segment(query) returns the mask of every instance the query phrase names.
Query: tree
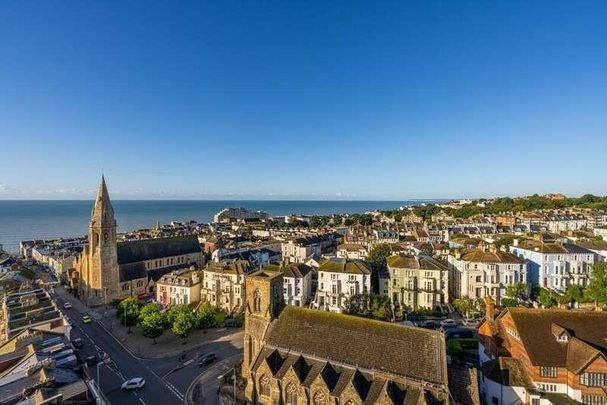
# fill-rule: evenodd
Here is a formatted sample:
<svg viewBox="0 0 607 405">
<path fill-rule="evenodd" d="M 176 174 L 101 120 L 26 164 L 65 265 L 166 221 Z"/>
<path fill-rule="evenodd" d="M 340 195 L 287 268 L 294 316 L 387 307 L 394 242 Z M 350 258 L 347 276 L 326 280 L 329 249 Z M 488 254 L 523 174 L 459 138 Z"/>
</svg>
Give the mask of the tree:
<svg viewBox="0 0 607 405">
<path fill-rule="evenodd" d="M 368 255 L 366 261 L 373 269 L 378 270 L 382 269 L 386 267 L 387 259 L 391 254 L 391 250 L 388 244 L 380 244 L 375 246 L 370 250 Z"/>
<path fill-rule="evenodd" d="M 181 304 L 179 305 L 175 305 L 169 308 L 166 315 L 166 320 L 168 325 L 171 326 L 173 325 L 179 315 L 183 313 L 192 313 L 191 309 L 186 305 L 185 304 Z"/>
<path fill-rule="evenodd" d="M 142 304 L 137 298 L 133 297 L 129 297 L 124 299 L 118 304 L 116 313 L 119 320 L 125 327 L 128 326 L 128 334 L 131 330 L 131 326 L 137 323 L 140 309 Z"/>
<path fill-rule="evenodd" d="M 462 298 L 455 299 L 452 303 L 453 307 L 463 316 L 467 316 L 469 312 L 475 308 L 475 304 L 474 301 L 467 296 L 463 296 Z"/>
<path fill-rule="evenodd" d="M 162 335 L 164 331 L 165 321 L 164 317 L 160 312 L 156 312 L 148 311 L 148 313 L 142 317 L 140 317 L 140 327 L 141 327 L 143 336 L 153 339 L 153 344 L 157 344 L 156 339 Z"/>
<path fill-rule="evenodd" d="M 195 323 L 197 328 L 205 329 L 215 327 L 218 325 L 217 319 L 217 315 L 220 311 L 216 308 L 207 303 L 200 308 L 196 314 L 195 318 L 196 322 Z"/>
<path fill-rule="evenodd" d="M 565 294 L 571 299 L 569 300 L 579 303 L 583 301 L 584 292 L 582 287 L 576 284 L 571 284 L 567 286 Z"/>
<path fill-rule="evenodd" d="M 504 307 L 516 307 L 518 304 L 518 300 L 513 298 L 506 297 L 501 299 L 501 305 Z"/>
<path fill-rule="evenodd" d="M 525 283 L 518 283 L 507 286 L 506 291 L 506 295 L 511 298 L 518 300 L 524 299 L 527 294 L 528 289 L 527 288 L 527 284 Z"/>
<path fill-rule="evenodd" d="M 592 300 L 597 308 L 601 304 L 607 304 L 607 262 L 599 262 L 592 266 L 590 281 L 585 291 L 587 297 L 591 302 Z"/>
<path fill-rule="evenodd" d="M 152 303 L 144 305 L 140 310 L 138 319 L 141 323 L 143 319 L 151 314 L 156 313 L 160 313 L 160 309 L 159 309 L 158 305 L 157 305 L 153 303 Z"/>
<path fill-rule="evenodd" d="M 172 333 L 179 338 L 183 339 L 183 343 L 185 343 L 185 340 L 189 335 L 194 326 L 195 321 L 194 316 L 191 312 L 182 312 L 177 314 L 174 321 L 172 325 Z"/>
<path fill-rule="evenodd" d="M 538 300 L 539 304 L 543 307 L 545 308 L 549 308 L 553 306 L 555 302 L 554 296 L 553 295 L 549 290 L 542 288 L 539 293 Z"/>
</svg>

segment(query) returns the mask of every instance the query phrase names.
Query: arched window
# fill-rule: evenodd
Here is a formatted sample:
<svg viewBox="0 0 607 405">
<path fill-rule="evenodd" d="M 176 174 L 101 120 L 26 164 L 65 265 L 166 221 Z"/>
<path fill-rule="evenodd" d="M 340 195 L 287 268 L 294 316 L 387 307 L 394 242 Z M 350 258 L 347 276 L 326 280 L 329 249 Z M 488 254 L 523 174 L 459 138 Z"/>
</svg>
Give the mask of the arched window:
<svg viewBox="0 0 607 405">
<path fill-rule="evenodd" d="M 270 396 L 270 383 L 269 379 L 267 375 L 263 375 L 260 380 L 260 395 L 263 396 Z"/>
<path fill-rule="evenodd" d="M 292 382 L 289 382 L 286 388 L 285 396 L 286 404 L 292 405 L 296 405 L 297 403 L 297 389 L 296 385 Z"/>
<path fill-rule="evenodd" d="M 316 393 L 313 398 L 313 405 L 326 405 L 326 397 L 324 393 L 320 391 Z"/>
<path fill-rule="evenodd" d="M 261 294 L 259 290 L 260 289 L 256 289 L 254 293 L 254 312 L 261 312 Z"/>
</svg>

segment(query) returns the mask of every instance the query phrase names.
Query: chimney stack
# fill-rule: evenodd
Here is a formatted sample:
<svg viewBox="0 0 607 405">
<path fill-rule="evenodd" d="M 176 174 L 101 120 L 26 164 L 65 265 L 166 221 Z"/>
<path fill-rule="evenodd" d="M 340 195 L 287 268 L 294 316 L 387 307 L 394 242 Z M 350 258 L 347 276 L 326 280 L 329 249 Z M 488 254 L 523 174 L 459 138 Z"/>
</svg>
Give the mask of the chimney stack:
<svg viewBox="0 0 607 405">
<path fill-rule="evenodd" d="M 495 302 L 491 296 L 487 295 L 485 298 L 485 316 L 488 321 L 493 321 L 495 318 Z"/>
</svg>

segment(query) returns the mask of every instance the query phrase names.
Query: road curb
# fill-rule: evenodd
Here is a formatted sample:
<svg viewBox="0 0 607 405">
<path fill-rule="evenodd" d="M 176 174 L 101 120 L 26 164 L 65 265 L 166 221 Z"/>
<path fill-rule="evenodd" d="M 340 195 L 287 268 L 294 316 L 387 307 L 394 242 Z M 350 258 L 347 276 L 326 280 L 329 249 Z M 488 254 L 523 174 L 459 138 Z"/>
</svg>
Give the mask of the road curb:
<svg viewBox="0 0 607 405">
<path fill-rule="evenodd" d="M 184 398 L 184 403 L 187 405 L 195 405 L 191 398 L 191 396 L 195 386 L 198 385 L 199 380 L 203 378 L 203 377 L 214 368 L 208 368 L 201 373 L 191 382 L 186 391 Z M 213 366 L 215 367 L 223 363 L 228 364 L 230 360 L 237 359 L 242 356 L 242 353 L 237 353 L 217 363 Z"/>
</svg>

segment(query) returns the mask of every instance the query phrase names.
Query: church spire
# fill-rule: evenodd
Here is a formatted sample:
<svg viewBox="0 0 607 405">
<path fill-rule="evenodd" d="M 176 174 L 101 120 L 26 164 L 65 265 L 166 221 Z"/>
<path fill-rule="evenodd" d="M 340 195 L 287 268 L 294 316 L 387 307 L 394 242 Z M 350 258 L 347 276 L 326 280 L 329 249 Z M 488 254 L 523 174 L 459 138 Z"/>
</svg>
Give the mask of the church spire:
<svg viewBox="0 0 607 405">
<path fill-rule="evenodd" d="M 110 200 L 104 176 L 102 174 L 101 182 L 99 186 L 91 217 L 91 221 L 98 224 L 103 225 L 115 225 L 114 214 L 113 208 Z"/>
</svg>

